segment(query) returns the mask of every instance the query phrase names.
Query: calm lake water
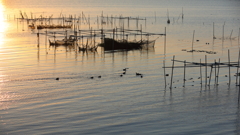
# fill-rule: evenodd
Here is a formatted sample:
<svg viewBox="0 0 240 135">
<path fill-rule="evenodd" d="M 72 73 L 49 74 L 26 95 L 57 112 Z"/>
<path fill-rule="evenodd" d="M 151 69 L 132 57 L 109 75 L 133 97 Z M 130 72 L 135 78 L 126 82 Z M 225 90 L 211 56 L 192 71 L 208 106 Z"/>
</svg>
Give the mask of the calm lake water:
<svg viewBox="0 0 240 135">
<path fill-rule="evenodd" d="M 172 66 L 173 55 L 178 60 L 190 62 L 205 62 L 205 56 L 208 62 L 220 61 L 228 63 L 228 51 L 229 49 L 231 62 L 237 62 L 239 53 L 240 0 L 130 0 L 90 0 L 86 1 L 82 0 L 0 0 L 0 135 L 48 134 L 171 134 L 219 134 L 240 134 L 240 114 L 238 100 L 239 87 L 235 85 L 237 79 L 234 75 L 237 71 L 236 67 L 230 69 L 231 81 L 229 86 L 229 68 L 220 68 L 218 80 L 219 85 L 215 86 L 214 69 L 210 86 L 201 85 L 199 68 L 186 68 L 186 84 L 183 88 L 184 68 L 174 68 L 172 90 L 170 88 L 172 69 L 166 68 L 167 87 L 165 88 L 163 61 L 166 60 L 166 66 Z M 95 52 L 80 52 L 70 47 L 50 47 L 44 35 L 40 34 L 39 45 L 36 32 L 44 33 L 46 30 L 31 30 L 26 23 L 17 20 L 20 16 L 20 11 L 27 14 L 29 18 L 54 16 L 55 18 L 61 15 L 67 16 L 78 16 L 83 14 L 90 19 L 92 28 L 98 30 L 97 19 L 102 15 L 110 17 L 139 17 L 147 20 L 137 22 L 131 19 L 128 27 L 125 21 L 125 27 L 131 29 L 139 29 L 142 25 L 142 30 L 153 33 L 164 33 L 167 29 L 166 44 L 166 52 L 164 56 L 164 36 L 154 36 L 150 38 L 157 39 L 154 48 L 128 51 L 105 52 L 100 48 Z M 119 21 L 113 25 L 103 25 L 104 29 L 112 29 L 119 26 Z M 192 45 L 195 50 L 205 50 L 202 52 L 186 52 L 192 49 Z M 126 74 L 120 77 L 124 68 L 128 68 Z M 88 29 L 88 24 L 82 24 L 81 29 Z M 175 62 L 175 66 L 183 66 L 183 63 Z M 144 77 L 136 76 L 136 72 L 142 73 Z M 171 23 L 167 25 L 167 12 Z M 202 73 L 205 78 L 205 67 L 202 67 Z M 206 76 L 210 75 L 210 67 L 208 67 Z M 216 54 L 209 54 L 204 51 L 216 52 Z M 192 41 L 194 32 L 194 43 Z M 214 35 L 216 39 L 212 40 Z"/>
</svg>

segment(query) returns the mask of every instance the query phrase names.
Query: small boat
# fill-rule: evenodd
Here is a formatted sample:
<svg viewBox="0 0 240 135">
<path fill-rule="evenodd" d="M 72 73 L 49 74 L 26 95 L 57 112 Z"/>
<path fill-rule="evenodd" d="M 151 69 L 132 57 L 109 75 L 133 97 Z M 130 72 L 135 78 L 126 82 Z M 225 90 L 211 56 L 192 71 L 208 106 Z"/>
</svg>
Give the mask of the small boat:
<svg viewBox="0 0 240 135">
<path fill-rule="evenodd" d="M 99 46 L 104 47 L 105 50 L 113 50 L 124 49 L 128 50 L 137 49 L 141 49 L 147 47 L 154 47 L 155 41 L 156 40 L 143 40 L 135 41 L 119 40 L 119 41 L 109 38 L 105 38 L 104 41 L 104 43 L 99 44 Z"/>
<path fill-rule="evenodd" d="M 68 38 L 65 38 L 61 40 L 57 40 L 53 41 L 49 40 L 49 44 L 52 45 L 73 45 L 75 41 L 75 39 L 72 39 L 71 36 L 67 39 Z"/>
</svg>

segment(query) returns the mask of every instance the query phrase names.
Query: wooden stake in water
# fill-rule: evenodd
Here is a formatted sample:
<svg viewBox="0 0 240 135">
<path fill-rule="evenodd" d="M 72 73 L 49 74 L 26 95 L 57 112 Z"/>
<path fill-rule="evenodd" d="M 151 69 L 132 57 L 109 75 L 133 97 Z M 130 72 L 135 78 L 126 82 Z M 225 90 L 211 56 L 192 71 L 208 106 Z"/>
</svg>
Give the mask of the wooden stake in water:
<svg viewBox="0 0 240 135">
<path fill-rule="evenodd" d="M 142 24 L 141 27 L 141 32 L 140 30 L 141 34 L 141 44 L 142 42 Z"/>
<path fill-rule="evenodd" d="M 240 99 L 239 101 L 240 97 L 240 86 L 239 86 L 238 99 L 238 105 L 239 103 Z M 240 78 L 239 80 L 239 85 L 240 83 Z"/>
<path fill-rule="evenodd" d="M 114 41 L 115 33 L 115 29 L 113 29 L 113 41 L 112 50 L 114 50 Z"/>
<path fill-rule="evenodd" d="M 167 85 L 166 84 L 166 78 L 165 65 L 165 60 L 163 60 L 164 73 L 164 75 L 165 87 L 165 89 Z"/>
<path fill-rule="evenodd" d="M 216 39 L 215 34 L 214 25 L 214 21 L 213 23 L 213 39 Z"/>
<path fill-rule="evenodd" d="M 47 31 L 46 29 L 46 33 L 45 36 L 46 34 L 45 39 L 45 46 L 47 43 Z"/>
<path fill-rule="evenodd" d="M 184 62 L 184 76 L 183 83 L 183 87 L 185 87 L 185 83 L 186 79 L 185 77 L 186 71 L 186 59 Z"/>
<path fill-rule="evenodd" d="M 195 29 L 193 32 L 192 45 L 192 53 L 193 51 L 193 47 L 194 39 Z"/>
<path fill-rule="evenodd" d="M 228 48 L 228 60 L 229 72 L 229 87 L 231 82 L 230 67 L 230 53 Z"/>
<path fill-rule="evenodd" d="M 219 59 L 218 66 L 217 76 L 217 80 L 216 84 L 218 85 L 219 74 L 220 68 L 220 64 L 219 66 L 220 61 L 220 57 Z"/>
<path fill-rule="evenodd" d="M 237 71 L 236 76 L 236 85 L 238 85 L 238 81 L 239 73 L 239 66 L 240 54 L 240 50 L 239 50 L 238 63 Z M 239 86 L 240 88 L 240 83 Z"/>
<path fill-rule="evenodd" d="M 39 38 L 39 29 L 37 34 L 38 42 L 38 47 L 40 43 L 39 40 L 40 36 Z"/>
<path fill-rule="evenodd" d="M 173 75 L 174 66 L 175 56 L 174 54 L 173 59 L 172 68 L 171 81 L 170 89 L 172 89 L 172 85 Z"/>
<path fill-rule="evenodd" d="M 200 61 L 200 75 L 201 83 L 200 83 L 202 87 L 202 71 L 201 64 L 202 66 L 201 62 L 201 58 Z"/>
<path fill-rule="evenodd" d="M 164 54 L 166 54 L 166 28 L 165 26 L 165 31 L 164 44 Z"/>
<path fill-rule="evenodd" d="M 216 85 L 216 75 L 217 77 L 216 67 L 217 63 L 216 62 L 216 58 L 214 61 L 215 74 L 215 84 L 213 85 Z"/>
<path fill-rule="evenodd" d="M 224 41 L 224 27 L 225 23 L 224 21 L 223 30 L 222 41 Z"/>
<path fill-rule="evenodd" d="M 207 86 L 207 56 L 205 54 L 205 86 Z"/>
<path fill-rule="evenodd" d="M 239 41 L 240 33 L 240 29 L 239 27 L 238 39 L 238 43 L 239 45 Z"/>
<path fill-rule="evenodd" d="M 211 64 L 211 69 L 209 79 L 209 87 L 210 85 L 212 73 L 212 70 L 213 66 Z"/>
<path fill-rule="evenodd" d="M 147 24 L 146 20 L 147 20 L 145 16 L 145 27 L 146 29 L 146 24 Z"/>
<path fill-rule="evenodd" d="M 220 57 L 218 61 L 218 65 L 217 78 L 217 86 L 218 84 L 218 80 L 219 76 L 220 64 L 219 66 L 220 61 Z"/>
</svg>

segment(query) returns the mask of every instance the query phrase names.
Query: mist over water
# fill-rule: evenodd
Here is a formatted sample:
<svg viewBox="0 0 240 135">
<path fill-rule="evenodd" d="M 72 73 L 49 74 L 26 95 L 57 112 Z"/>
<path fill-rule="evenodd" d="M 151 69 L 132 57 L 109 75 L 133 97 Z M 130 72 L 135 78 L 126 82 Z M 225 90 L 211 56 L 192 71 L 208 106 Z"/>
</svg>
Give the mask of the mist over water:
<svg viewBox="0 0 240 135">
<path fill-rule="evenodd" d="M 151 0 L 147 1 L 139 0 L 126 1 L 104 0 L 73 0 L 69 1 L 61 0 L 42 1 L 30 0 L 1 0 L 0 5 L 0 133 L 12 135 L 19 134 L 183 134 L 239 134 L 239 110 L 238 97 L 239 87 L 235 85 L 237 79 L 234 75 L 237 71 L 236 66 L 230 69 L 231 82 L 229 86 L 229 67 L 219 69 L 218 85 L 214 85 L 216 78 L 214 68 L 210 86 L 205 86 L 205 67 L 202 67 L 203 81 L 201 86 L 199 67 L 191 68 L 186 68 L 186 78 L 185 87 L 183 87 L 184 68 L 174 68 L 172 90 L 170 88 L 172 68 L 166 68 L 166 74 L 170 74 L 166 79 L 167 86 L 165 87 L 163 60 L 168 67 L 172 67 L 173 54 L 176 60 L 191 62 L 205 62 L 205 55 L 208 63 L 215 61 L 228 62 L 228 51 L 229 49 L 231 62 L 237 62 L 239 53 L 240 1 L 236 0 L 227 1 L 223 0 Z M 117 21 L 114 25 L 97 26 L 97 18 L 102 15 L 110 17 L 137 17 L 146 19 L 146 22 L 131 20 L 129 26 L 125 25 L 125 29 L 139 29 L 142 25 L 142 30 L 151 33 L 164 33 L 165 27 L 167 31 L 166 53 L 164 56 L 164 36 L 153 36 L 152 39 L 157 39 L 153 48 L 125 51 L 104 51 L 100 46 L 96 52 L 80 52 L 71 47 L 60 46 L 51 48 L 44 34 L 40 35 L 39 46 L 36 32 L 44 33 L 46 29 L 40 30 L 31 30 L 27 25 L 16 19 L 20 17 L 19 11 L 25 12 L 30 19 L 31 13 L 33 17 L 46 16 L 60 17 L 60 14 L 67 16 L 71 15 L 78 16 L 83 14 L 90 18 L 92 29 L 112 29 L 119 26 Z M 81 24 L 81 29 L 88 29 L 88 24 Z M 171 23 L 167 25 L 167 10 Z M 175 62 L 175 66 L 185 66 L 180 62 Z M 207 67 L 207 76 L 210 75 L 211 68 Z M 128 68 L 125 74 L 121 77 L 124 68 Z M 136 72 L 141 73 L 144 77 L 136 76 Z M 214 24 L 214 35 L 217 39 L 213 39 L 213 22 Z M 194 42 L 191 41 L 195 30 Z M 187 52 L 193 48 L 196 52 Z M 210 51 L 216 54 L 205 53 Z M 135 37 L 129 37 L 132 41 Z"/>
</svg>

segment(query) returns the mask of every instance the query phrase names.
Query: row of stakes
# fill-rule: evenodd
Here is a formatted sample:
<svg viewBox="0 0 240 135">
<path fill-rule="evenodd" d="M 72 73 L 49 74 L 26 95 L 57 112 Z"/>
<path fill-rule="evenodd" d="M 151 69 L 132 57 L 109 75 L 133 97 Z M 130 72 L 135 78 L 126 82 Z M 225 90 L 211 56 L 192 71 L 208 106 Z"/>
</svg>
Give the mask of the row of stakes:
<svg viewBox="0 0 240 135">
<path fill-rule="evenodd" d="M 189 80 L 193 82 L 196 82 L 192 79 L 194 78 L 190 78 L 188 79 L 183 79 L 183 81 L 185 81 Z M 240 76 L 240 73 L 237 73 L 233 75 L 236 76 L 234 77 Z M 165 76 L 169 76 L 169 74 L 165 74 Z M 236 86 L 240 86 L 236 83 L 235 82 Z M 228 75 L 225 75 L 225 77 L 228 77 Z M 210 78 L 210 76 L 207 76 L 207 78 Z M 196 78 L 199 79 L 201 79 L 201 77 Z M 178 83 L 180 80 L 177 80 Z M 174 83 L 175 83 L 175 81 L 171 82 Z M 169 85 L 170 85 L 170 83 L 166 84 Z M 181 86 L 184 87 L 185 87 L 185 85 Z M 220 84 L 215 84 L 218 85 Z M 190 85 L 193 86 L 195 85 Z M 202 84 L 201 82 L 200 84 Z M 175 86 L 174 88 L 176 88 Z M 218 76 L 217 75 L 217 77 L 218 77 Z M 227 84 L 228 86 L 228 83 Z M 209 86 L 209 85 L 208 84 L 208 86 Z"/>
<path fill-rule="evenodd" d="M 163 65 L 164 71 L 165 89 L 167 85 L 166 82 L 166 76 L 168 76 L 170 75 L 165 73 L 165 68 L 171 68 L 172 70 L 171 78 L 170 89 L 172 89 L 173 77 L 173 69 L 176 68 L 184 68 L 184 71 L 183 87 L 185 87 L 185 81 L 186 81 L 185 77 L 185 73 L 186 63 L 193 64 L 189 66 L 191 67 L 200 67 L 200 74 L 201 76 L 197 78 L 202 80 L 200 84 L 202 85 L 203 77 L 201 67 L 206 67 L 206 71 L 205 72 L 206 74 L 204 78 L 205 78 L 205 86 L 210 86 L 211 79 L 212 73 L 212 69 L 215 68 L 215 81 L 215 85 L 219 85 L 218 82 L 219 75 L 219 71 L 220 65 L 224 66 L 229 68 L 229 75 L 225 75 L 225 77 L 229 77 L 229 81 L 228 85 L 230 85 L 231 79 L 230 71 L 230 67 L 236 67 L 238 72 L 233 75 L 236 77 L 236 86 L 239 86 L 240 82 L 239 76 L 240 76 L 239 70 L 240 64 L 240 49 L 239 52 L 238 61 L 236 62 L 231 62 L 230 59 L 230 52 L 228 49 L 228 62 L 226 62 L 220 63 L 220 58 L 218 63 L 217 61 L 216 63 L 216 59 L 214 63 L 207 63 L 207 57 L 205 54 L 205 63 L 201 63 L 201 59 L 200 58 L 200 63 L 194 62 L 190 62 L 175 60 L 175 56 L 173 56 L 173 63 L 171 67 L 165 67 L 165 61 L 163 61 L 164 67 Z M 175 67 L 174 64 L 175 61 L 179 62 L 183 62 L 184 63 L 184 67 L 183 66 L 179 66 Z M 211 67 L 210 76 L 207 76 L 207 68 L 208 66 Z M 194 79 L 192 78 L 188 79 L 190 80 Z M 238 80 L 239 80 L 239 84 L 238 85 Z M 217 68 L 218 71 L 216 71 Z M 194 86 L 193 84 L 192 86 Z M 208 81 L 210 82 L 207 82 Z M 169 86 L 169 83 L 168 84 Z"/>
</svg>

